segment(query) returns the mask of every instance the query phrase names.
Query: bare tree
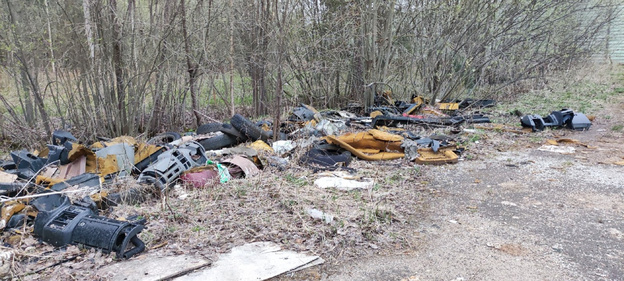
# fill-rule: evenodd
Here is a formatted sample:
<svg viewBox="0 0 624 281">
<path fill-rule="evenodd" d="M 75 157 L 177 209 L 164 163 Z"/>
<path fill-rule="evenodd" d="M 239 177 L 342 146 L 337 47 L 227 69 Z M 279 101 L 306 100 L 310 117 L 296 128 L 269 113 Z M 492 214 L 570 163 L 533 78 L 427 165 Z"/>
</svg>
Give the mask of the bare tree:
<svg viewBox="0 0 624 281">
<path fill-rule="evenodd" d="M 279 122 L 285 109 L 300 102 L 322 107 L 341 107 L 351 102 L 372 103 L 372 97 L 364 95 L 365 86 L 375 82 L 391 85 L 396 98 L 407 98 L 412 94 L 426 95 L 432 100 L 448 100 L 473 95 L 486 96 L 514 86 L 521 81 L 543 81 L 549 71 L 561 69 L 590 56 L 598 46 L 607 46 L 599 38 L 615 15 L 615 0 L 531 1 L 501 0 L 448 1 L 316 0 L 288 1 L 266 0 L 229 0 L 97 1 L 83 0 L 78 2 L 51 0 L 33 3 L 11 0 L 3 0 L 0 12 L 0 63 L 3 73 L 12 81 L 11 92 L 15 99 L 3 97 L 2 101 L 11 119 L 31 133 L 42 127 L 48 135 L 59 122 L 70 127 L 82 138 L 93 139 L 99 135 L 111 136 L 146 132 L 150 135 L 166 130 L 191 130 L 201 123 L 203 114 L 224 119 L 239 109 L 251 107 L 254 115 L 272 114 L 275 122 Z M 248 91 L 251 97 L 249 104 L 245 98 Z"/>
</svg>

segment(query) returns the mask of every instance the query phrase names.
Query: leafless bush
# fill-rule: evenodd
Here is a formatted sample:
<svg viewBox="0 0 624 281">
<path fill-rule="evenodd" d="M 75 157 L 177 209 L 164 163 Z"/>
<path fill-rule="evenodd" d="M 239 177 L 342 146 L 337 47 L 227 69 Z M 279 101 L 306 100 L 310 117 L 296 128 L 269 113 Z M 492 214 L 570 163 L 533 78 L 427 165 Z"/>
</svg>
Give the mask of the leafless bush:
<svg viewBox="0 0 624 281">
<path fill-rule="evenodd" d="M 8 86 L 2 89 L 6 118 L 21 127 L 42 130 L 48 135 L 56 126 L 51 117 L 59 117 L 63 125 L 77 130 L 87 139 L 98 135 L 153 134 L 161 131 L 191 129 L 215 112 L 201 112 L 219 106 L 217 111 L 225 120 L 236 106 L 252 106 L 255 115 L 273 114 L 276 121 L 285 108 L 303 102 L 323 108 L 340 107 L 351 101 L 366 101 L 364 86 L 377 81 L 392 85 L 395 97 L 405 99 L 413 94 L 428 95 L 431 100 L 500 95 L 504 89 L 521 90 L 526 81 L 542 83 L 549 73 L 566 69 L 594 52 L 602 44 L 599 39 L 617 11 L 614 0 L 575 1 L 458 1 L 273 1 L 269 0 L 195 1 L 82 1 L 81 6 L 74 2 L 48 0 L 35 4 L 12 0 L 1 2 L 0 25 L 0 64 Z M 221 114 L 229 109 L 227 116 Z"/>
</svg>

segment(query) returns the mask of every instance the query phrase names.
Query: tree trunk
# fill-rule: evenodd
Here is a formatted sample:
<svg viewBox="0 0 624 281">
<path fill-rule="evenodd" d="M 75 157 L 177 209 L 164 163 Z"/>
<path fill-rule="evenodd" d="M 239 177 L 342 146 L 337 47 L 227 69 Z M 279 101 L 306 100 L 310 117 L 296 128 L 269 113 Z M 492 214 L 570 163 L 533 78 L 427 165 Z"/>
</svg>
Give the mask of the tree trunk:
<svg viewBox="0 0 624 281">
<path fill-rule="evenodd" d="M 129 133 L 128 120 L 126 102 L 126 96 L 124 64 L 122 56 L 121 28 L 121 24 L 117 15 L 117 5 L 116 0 L 109 0 L 110 16 L 110 21 L 112 25 L 112 37 L 113 41 L 112 46 L 112 60 L 115 77 L 116 99 L 118 116 L 115 123 L 116 130 L 118 135 L 124 135 Z"/>
<path fill-rule="evenodd" d="M 190 39 L 188 35 L 186 21 L 185 0 L 180 0 L 180 10 L 182 25 L 184 39 L 185 53 L 187 65 L 187 70 L 189 75 L 188 84 L 189 89 L 191 97 L 191 103 L 192 111 L 195 117 L 195 127 L 201 126 L 201 116 L 198 111 L 199 108 L 197 98 L 195 87 L 197 77 L 198 73 L 198 65 L 191 61 Z"/>
<path fill-rule="evenodd" d="M 85 31 L 87 38 L 87 43 L 89 47 L 89 56 L 93 61 L 95 54 L 95 48 L 93 40 L 92 28 L 90 12 L 90 5 L 89 0 L 83 0 L 83 9 L 84 17 Z"/>
<path fill-rule="evenodd" d="M 17 57 L 19 61 L 20 65 L 20 69 L 22 73 L 23 77 L 21 78 L 26 78 L 30 86 L 34 99 L 34 101 L 42 118 L 43 125 L 48 138 L 50 138 L 52 134 L 49 121 L 49 117 L 45 109 L 45 107 L 38 83 L 38 80 L 35 72 L 31 71 L 21 42 L 16 33 L 15 28 L 17 21 L 15 18 L 10 1 L 6 0 L 8 10 L 10 19 L 12 25 L 14 25 L 12 29 L 12 35 L 16 45 L 17 49 Z"/>
<path fill-rule="evenodd" d="M 236 113 L 235 108 L 235 102 L 233 85 L 234 85 L 233 81 L 234 75 L 234 58 L 233 60 L 234 52 L 234 27 L 232 18 L 233 8 L 233 0 L 229 0 L 229 6 L 230 12 L 229 10 L 228 18 L 230 30 L 229 39 L 230 43 L 229 56 L 229 83 L 230 109 L 230 115 L 234 115 Z"/>
</svg>

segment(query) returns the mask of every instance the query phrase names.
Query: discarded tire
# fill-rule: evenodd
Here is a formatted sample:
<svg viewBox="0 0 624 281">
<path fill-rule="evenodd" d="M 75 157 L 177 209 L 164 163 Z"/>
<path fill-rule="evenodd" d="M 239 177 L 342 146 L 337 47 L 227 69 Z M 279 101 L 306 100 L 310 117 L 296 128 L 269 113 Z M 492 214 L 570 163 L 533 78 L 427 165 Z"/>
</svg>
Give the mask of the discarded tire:
<svg viewBox="0 0 624 281">
<path fill-rule="evenodd" d="M 339 166 L 348 166 L 352 159 L 351 153 L 349 151 L 339 150 L 330 150 L 315 148 L 313 148 L 305 154 L 301 159 L 301 163 L 312 165 L 317 165 L 321 167 L 328 168 L 336 168 Z"/>
<path fill-rule="evenodd" d="M 223 133 L 220 134 L 210 138 L 205 139 L 198 141 L 204 148 L 206 151 L 211 150 L 217 150 L 226 147 L 232 146 L 237 144 L 238 142 L 236 138 L 227 134 Z"/>
<path fill-rule="evenodd" d="M 232 118 L 230 122 L 232 126 L 238 130 L 241 134 L 248 137 L 249 139 L 256 140 L 260 139 L 266 142 L 270 138 L 270 134 L 264 131 L 249 120 L 239 114 L 235 114 Z"/>
<path fill-rule="evenodd" d="M 241 142 L 245 142 L 248 138 L 248 137 L 240 132 L 230 124 L 226 123 L 223 123 L 222 126 L 221 132 L 222 132 L 236 138 L 236 139 L 239 143 Z"/>
<path fill-rule="evenodd" d="M 221 131 L 222 127 L 223 129 L 223 125 L 224 124 L 215 122 L 216 123 L 209 123 L 203 124 L 198 127 L 196 131 L 197 134 L 204 134 Z"/>
<path fill-rule="evenodd" d="M 234 137 L 237 142 L 235 144 L 246 141 L 247 137 L 241 133 L 231 125 L 227 123 L 219 123 L 215 122 L 213 123 L 207 123 L 199 126 L 195 133 L 200 134 L 205 134 L 217 132 L 221 132 L 227 134 L 232 137 Z"/>
</svg>

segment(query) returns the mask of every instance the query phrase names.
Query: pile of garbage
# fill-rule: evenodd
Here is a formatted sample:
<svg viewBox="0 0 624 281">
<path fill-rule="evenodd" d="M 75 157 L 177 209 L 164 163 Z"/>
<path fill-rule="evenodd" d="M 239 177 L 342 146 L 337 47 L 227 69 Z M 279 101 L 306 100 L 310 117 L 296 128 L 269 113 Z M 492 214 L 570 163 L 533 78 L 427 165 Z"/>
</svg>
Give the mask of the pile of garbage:
<svg viewBox="0 0 624 281">
<path fill-rule="evenodd" d="M 200 125 L 195 132 L 183 136 L 174 132 L 165 133 L 143 142 L 127 135 L 109 139 L 103 138 L 87 147 L 67 131 L 54 131 L 50 144 L 40 151 L 19 150 L 10 153 L 11 160 L 0 161 L 0 199 L 2 203 L 0 221 L 0 229 L 32 228 L 33 234 L 43 241 L 55 246 L 78 244 L 116 253 L 118 258 L 128 258 L 143 251 L 146 245 L 136 236 L 144 229 L 147 220 L 138 216 L 117 220 L 99 214 L 106 213 L 119 204 L 133 204 L 145 200 L 146 196 L 163 194 L 179 183 L 192 188 L 202 188 L 225 183 L 234 178 L 252 177 L 268 166 L 282 170 L 291 165 L 299 165 L 318 171 L 342 171 L 324 179 L 317 185 L 327 187 L 343 186 L 341 181 L 350 181 L 341 173 L 354 171 L 349 167 L 355 158 L 367 161 L 379 161 L 401 159 L 419 164 L 440 164 L 457 163 L 464 149 L 455 138 L 443 135 L 420 136 L 414 128 L 450 128 L 451 133 L 461 131 L 460 126 L 466 123 L 489 123 L 490 119 L 478 110 L 495 105 L 494 100 L 470 100 L 437 103 L 433 108 L 423 97 L 415 96 L 408 102 L 392 100 L 388 92 L 376 96 L 374 105 L 366 108 L 352 104 L 345 110 L 329 110 L 320 112 L 308 105 L 297 106 L 282 124 L 273 124 L 269 121 L 253 122 L 239 114 L 233 115 L 228 123 L 214 122 Z M 584 115 L 563 109 L 544 118 L 532 114 L 521 119 L 522 125 L 539 131 L 547 126 L 565 126 L 575 129 L 590 127 Z M 347 184 L 351 186 L 370 186 L 370 182 L 351 181 Z"/>
<path fill-rule="evenodd" d="M 118 220 L 99 215 L 100 211 L 107 211 L 119 204 L 131 204 L 141 202 L 150 194 L 162 194 L 179 181 L 198 188 L 215 183 L 225 183 L 231 179 L 254 175 L 260 171 L 251 159 L 236 155 L 224 157 L 218 162 L 209 161 L 203 145 L 197 142 L 198 138 L 171 133 L 160 135 L 145 142 L 140 142 L 128 136 L 102 140 L 87 147 L 66 131 L 54 131 L 51 142 L 44 150 L 32 152 L 22 150 L 10 152 L 11 160 L 0 161 L 0 199 L 2 203 L 0 221 L 0 230 L 20 229 L 24 226 L 32 227 L 32 233 L 43 241 L 55 246 L 78 244 L 100 249 L 105 253 L 114 252 L 118 258 L 128 258 L 143 251 L 146 245 L 136 236 L 143 230 L 146 220 L 137 216 Z M 89 194 L 81 198 L 75 194 Z"/>
</svg>

